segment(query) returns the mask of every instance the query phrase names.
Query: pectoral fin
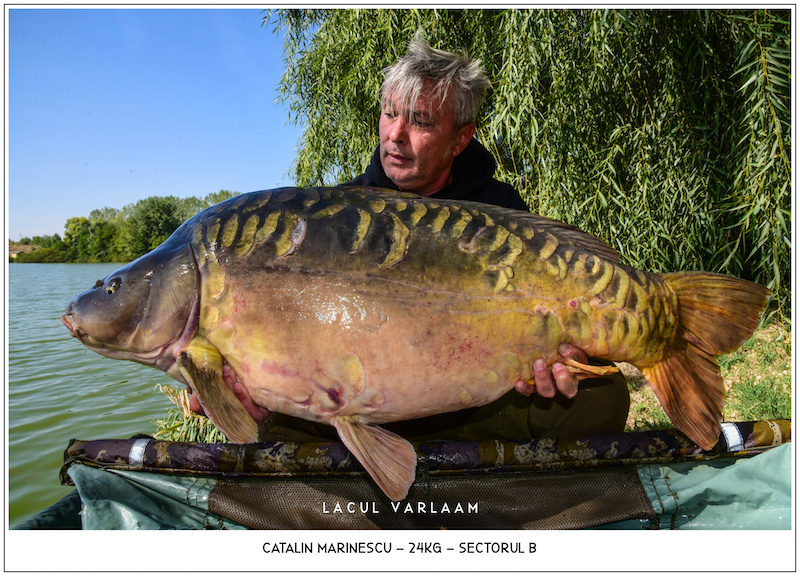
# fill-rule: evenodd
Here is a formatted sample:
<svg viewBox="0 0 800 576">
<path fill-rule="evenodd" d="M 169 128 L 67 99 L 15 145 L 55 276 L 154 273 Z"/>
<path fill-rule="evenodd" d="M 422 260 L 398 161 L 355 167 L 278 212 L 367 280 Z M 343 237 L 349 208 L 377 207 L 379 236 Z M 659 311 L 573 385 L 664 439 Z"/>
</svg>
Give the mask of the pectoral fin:
<svg viewBox="0 0 800 576">
<path fill-rule="evenodd" d="M 254 442 L 257 437 L 257 425 L 230 388 L 223 379 L 222 358 L 213 346 L 193 345 L 179 354 L 178 361 L 179 371 L 189 384 L 196 395 L 208 417 L 232 442 L 240 444 Z"/>
<path fill-rule="evenodd" d="M 405 498 L 415 478 L 417 456 L 413 447 L 409 442 L 393 433 L 376 426 L 367 425 L 345 417 L 341 417 L 331 420 L 344 444 L 365 468 L 384 493 L 393 501 L 399 501 Z"/>
</svg>

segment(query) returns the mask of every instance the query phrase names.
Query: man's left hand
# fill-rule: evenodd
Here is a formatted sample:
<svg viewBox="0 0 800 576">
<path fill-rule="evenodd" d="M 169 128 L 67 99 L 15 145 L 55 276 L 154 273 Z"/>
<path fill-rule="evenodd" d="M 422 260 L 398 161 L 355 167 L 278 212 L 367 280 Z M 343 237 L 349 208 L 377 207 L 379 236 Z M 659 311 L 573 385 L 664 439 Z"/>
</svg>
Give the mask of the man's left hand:
<svg viewBox="0 0 800 576">
<path fill-rule="evenodd" d="M 575 376 L 562 362 L 554 362 L 549 369 L 545 359 L 539 358 L 533 363 L 533 384 L 526 382 L 518 381 L 514 388 L 523 395 L 530 395 L 534 393 L 546 398 L 553 398 L 557 391 L 569 398 L 573 398 L 577 394 L 578 388 L 578 381 L 584 377 Z M 568 344 L 561 344 L 559 348 L 559 354 L 564 358 L 570 358 L 582 363 L 587 363 L 587 355 L 580 349 Z"/>
</svg>

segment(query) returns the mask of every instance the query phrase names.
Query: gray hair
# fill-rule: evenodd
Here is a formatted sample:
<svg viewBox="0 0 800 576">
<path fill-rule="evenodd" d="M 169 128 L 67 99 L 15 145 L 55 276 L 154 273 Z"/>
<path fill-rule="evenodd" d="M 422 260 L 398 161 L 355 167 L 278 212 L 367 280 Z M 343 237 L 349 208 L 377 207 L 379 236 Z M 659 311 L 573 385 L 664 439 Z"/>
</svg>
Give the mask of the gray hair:
<svg viewBox="0 0 800 576">
<path fill-rule="evenodd" d="M 383 70 L 385 79 L 381 87 L 381 102 L 385 105 L 390 94 L 405 106 L 409 115 L 414 110 L 421 91 L 429 87 L 433 87 L 432 102 L 445 102 L 452 88 L 452 97 L 449 102 L 454 113 L 456 129 L 475 121 L 478 110 L 490 85 L 478 59 L 470 60 L 466 52 L 459 54 L 431 48 L 419 30 L 410 43 L 406 54 L 395 64 Z"/>
</svg>

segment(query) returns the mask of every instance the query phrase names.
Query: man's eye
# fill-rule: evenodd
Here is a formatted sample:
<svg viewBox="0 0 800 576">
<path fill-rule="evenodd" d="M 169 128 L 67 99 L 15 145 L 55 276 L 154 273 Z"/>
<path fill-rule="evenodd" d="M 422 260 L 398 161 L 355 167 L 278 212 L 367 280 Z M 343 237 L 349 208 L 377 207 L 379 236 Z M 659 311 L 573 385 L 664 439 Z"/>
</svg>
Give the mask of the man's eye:
<svg viewBox="0 0 800 576">
<path fill-rule="evenodd" d="M 422 128 L 430 128 L 433 124 L 430 118 L 426 116 L 422 115 L 415 115 L 411 118 L 411 122 L 414 126 Z"/>
</svg>

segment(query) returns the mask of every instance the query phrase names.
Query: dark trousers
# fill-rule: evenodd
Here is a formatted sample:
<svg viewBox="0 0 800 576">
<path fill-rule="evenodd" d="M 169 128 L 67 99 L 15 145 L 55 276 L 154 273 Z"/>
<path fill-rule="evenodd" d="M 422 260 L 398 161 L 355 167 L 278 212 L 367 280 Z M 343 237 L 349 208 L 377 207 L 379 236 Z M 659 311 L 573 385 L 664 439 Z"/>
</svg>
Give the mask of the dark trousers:
<svg viewBox="0 0 800 576">
<path fill-rule="evenodd" d="M 497 439 L 518 440 L 544 436 L 555 437 L 580 437 L 595 434 L 623 432 L 628 415 L 630 399 L 626 380 L 620 372 L 609 376 L 580 381 L 577 395 L 571 400 L 560 394 L 550 400 L 537 395 L 524 396 L 513 390 L 491 403 L 480 407 L 401 422 L 381 425 L 411 441 L 436 440 L 478 440 Z M 273 414 L 260 429 L 259 439 L 263 441 L 277 440 L 292 441 L 324 441 L 337 439 L 337 434 L 331 426 L 310 422 L 280 414 Z"/>
</svg>

